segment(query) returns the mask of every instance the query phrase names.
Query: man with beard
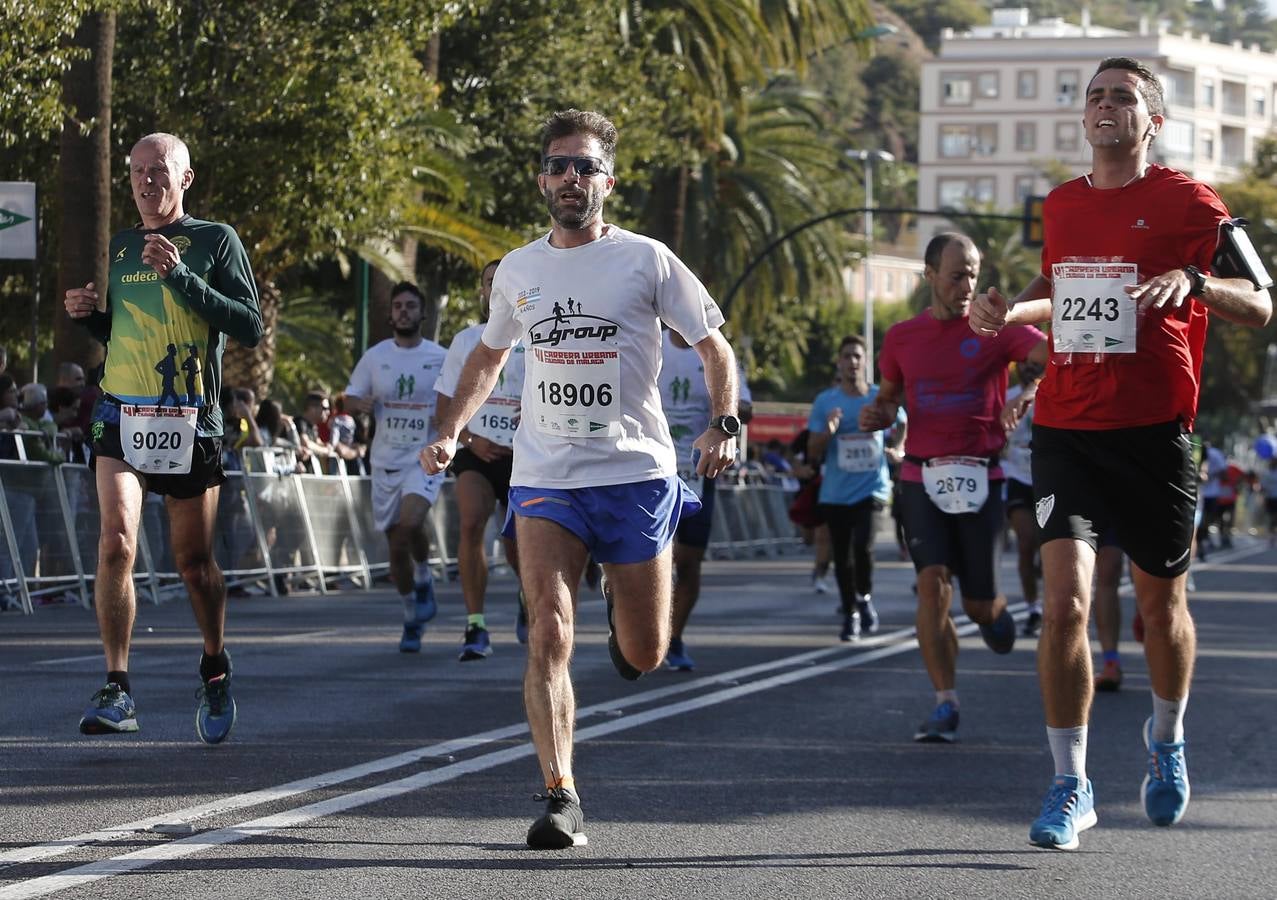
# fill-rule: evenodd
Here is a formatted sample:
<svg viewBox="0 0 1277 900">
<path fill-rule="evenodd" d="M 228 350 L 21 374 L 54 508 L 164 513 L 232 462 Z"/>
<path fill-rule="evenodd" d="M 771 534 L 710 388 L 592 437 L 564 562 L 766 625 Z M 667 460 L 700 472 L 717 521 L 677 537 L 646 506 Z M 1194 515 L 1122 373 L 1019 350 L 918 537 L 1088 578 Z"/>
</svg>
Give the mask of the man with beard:
<svg viewBox="0 0 1277 900">
<path fill-rule="evenodd" d="M 698 510 L 700 502 L 676 474 L 676 455 L 658 393 L 662 322 L 682 335 L 702 359 L 713 419 L 693 445 L 701 452 L 696 474 L 714 477 L 733 463 L 738 428 L 735 354 L 718 330 L 724 317 L 699 281 L 663 244 L 603 222 L 602 205 L 615 186 L 616 128 L 599 113 L 569 110 L 552 114 L 542 130 L 540 187 L 553 223 L 548 235 L 505 256 L 495 275 L 488 325 L 466 362 L 449 410 L 439 423 L 439 437 L 420 455 L 427 472 L 441 472 L 454 458 L 458 433 L 490 392 L 512 346 L 522 341 L 527 356 L 521 423 L 515 435 L 508 529 L 512 523 L 521 549 L 520 569 L 530 628 L 523 697 L 546 789 L 547 812 L 530 827 L 526 843 L 536 850 L 583 844 L 583 817 L 572 766 L 575 699 L 568 669 L 574 642 L 577 586 L 590 554 L 604 566 L 610 627 L 609 652 L 618 672 L 630 681 L 659 666 L 669 648 L 671 611 L 671 542 L 682 516 Z"/>
<path fill-rule="evenodd" d="M 419 451 L 434 438 L 433 422 L 436 400 L 435 384 L 444 364 L 445 348 L 421 335 L 421 324 L 424 317 L 424 299 L 416 285 L 402 281 L 392 289 L 390 321 L 395 335 L 370 348 L 357 363 L 345 391 L 347 408 L 356 413 L 371 411 L 375 418 L 375 433 L 371 453 L 374 525 L 388 536 L 390 573 L 403 604 L 403 631 L 399 646 L 401 653 L 420 652 L 423 629 L 437 611 L 429 560 L 429 542 L 423 527 L 431 505 L 437 500 L 443 478 L 441 474 L 428 476 L 416 462 Z"/>
<path fill-rule="evenodd" d="M 976 299 L 968 322 L 982 338 L 1027 323 L 1051 321 L 1051 364 L 1038 391 L 1032 433 L 1032 467 L 1044 586 L 1044 622 L 1038 646 L 1039 680 L 1055 774 L 1030 833 L 1030 842 L 1050 849 L 1076 849 L 1080 833 L 1096 824 L 1094 791 L 1086 773 L 1089 713 L 1094 691 L 1087 628 L 1098 536 L 1111 530 L 1129 558 L 1151 689 L 1152 714 L 1142 728 L 1147 767 L 1141 793 L 1146 814 L 1156 826 L 1172 826 L 1185 815 L 1190 795 L 1185 756 L 1184 716 L 1196 650 L 1195 631 L 1186 596 L 1198 482 L 1190 434 L 1197 411 L 1204 343 L 1210 319 L 1261 328 L 1271 319 L 1271 299 L 1256 272 L 1245 278 L 1208 276 L 1229 212 L 1213 188 L 1149 161 L 1150 146 L 1165 122 L 1165 99 L 1160 78 L 1135 58 L 1115 57 L 1102 61 L 1088 85 L 1082 123 L 1092 150 L 1092 172 L 1055 188 L 1045 200 L 1042 270 L 1011 304 L 995 290 Z"/>
</svg>

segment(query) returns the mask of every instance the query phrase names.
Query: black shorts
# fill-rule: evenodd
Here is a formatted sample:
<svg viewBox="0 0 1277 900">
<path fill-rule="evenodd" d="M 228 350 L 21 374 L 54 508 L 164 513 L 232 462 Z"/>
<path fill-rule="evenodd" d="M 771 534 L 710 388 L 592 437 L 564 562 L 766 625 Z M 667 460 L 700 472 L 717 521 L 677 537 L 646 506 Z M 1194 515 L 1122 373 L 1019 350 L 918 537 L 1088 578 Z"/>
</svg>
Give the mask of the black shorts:
<svg viewBox="0 0 1277 900">
<path fill-rule="evenodd" d="M 982 508 L 975 512 L 954 514 L 943 512 L 933 504 L 921 482 L 902 482 L 901 503 L 904 527 L 910 554 L 917 572 L 934 565 L 944 565 L 957 577 L 964 601 L 991 601 L 998 596 L 998 562 L 1003 524 L 1002 484 L 1000 480 L 990 480 L 988 497 Z"/>
<path fill-rule="evenodd" d="M 715 480 L 706 478 L 702 482 L 701 508 L 695 515 L 680 519 L 675 536 L 676 543 L 704 550 L 708 545 L 711 533 L 716 490 Z"/>
<path fill-rule="evenodd" d="M 1005 480 L 1005 509 L 1008 514 L 1017 508 L 1026 508 L 1032 511 L 1035 500 L 1032 486 L 1011 478 Z"/>
<path fill-rule="evenodd" d="M 459 447 L 450 467 L 458 478 L 463 472 L 472 471 L 483 476 L 491 485 L 497 501 L 504 506 L 508 505 L 508 499 L 513 460 L 510 456 L 493 462 L 485 462 L 468 448 Z"/>
<path fill-rule="evenodd" d="M 222 438 L 198 436 L 192 451 L 191 469 L 188 473 L 176 475 L 141 473 L 148 491 L 178 499 L 191 499 L 202 496 L 207 490 L 221 485 L 226 479 L 222 464 Z M 125 460 L 120 438 L 120 425 L 98 421 L 93 423 L 91 431 L 91 448 L 94 454 L 90 460 L 90 468 L 96 471 L 96 459 L 100 456 L 121 461 Z"/>
<path fill-rule="evenodd" d="M 1177 421 L 1154 425 L 1098 431 L 1056 429 L 1034 424 L 1032 467 L 1036 500 L 1035 513 L 1043 542 L 1059 539 L 1077 539 L 1096 547 L 1098 536 L 1112 530 L 1119 545 L 1137 566 L 1155 577 L 1173 578 L 1189 569 L 1198 483 L 1189 435 Z"/>
</svg>

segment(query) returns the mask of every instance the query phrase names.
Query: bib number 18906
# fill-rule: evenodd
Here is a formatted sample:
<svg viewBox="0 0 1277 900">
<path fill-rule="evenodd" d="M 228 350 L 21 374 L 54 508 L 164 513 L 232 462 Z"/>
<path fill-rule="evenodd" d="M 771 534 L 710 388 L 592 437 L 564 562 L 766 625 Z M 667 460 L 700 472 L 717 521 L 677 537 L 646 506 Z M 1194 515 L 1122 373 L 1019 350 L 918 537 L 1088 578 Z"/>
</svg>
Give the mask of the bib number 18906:
<svg viewBox="0 0 1277 900">
<path fill-rule="evenodd" d="M 577 384 L 570 382 L 539 381 L 537 385 L 541 402 L 553 406 L 579 406 L 586 407 L 611 405 L 613 397 L 612 386 L 606 383 L 596 385 L 591 383 Z"/>
</svg>

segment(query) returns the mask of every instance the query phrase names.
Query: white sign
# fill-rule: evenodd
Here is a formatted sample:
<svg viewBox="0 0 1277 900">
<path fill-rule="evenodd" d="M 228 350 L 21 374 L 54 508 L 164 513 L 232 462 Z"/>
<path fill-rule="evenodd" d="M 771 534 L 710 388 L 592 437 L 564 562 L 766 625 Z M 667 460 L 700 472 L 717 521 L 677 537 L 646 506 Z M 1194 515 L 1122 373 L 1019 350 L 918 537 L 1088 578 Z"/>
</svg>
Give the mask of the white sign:
<svg viewBox="0 0 1277 900">
<path fill-rule="evenodd" d="M 32 182 L 0 182 L 0 258 L 35 260 L 37 255 L 37 228 L 36 185 Z"/>
<path fill-rule="evenodd" d="M 1061 353 L 1127 354 L 1136 352 L 1136 302 L 1123 288 L 1139 283 L 1136 263 L 1118 262 L 1071 262 L 1053 264 L 1052 331 L 1055 351 Z"/>
</svg>

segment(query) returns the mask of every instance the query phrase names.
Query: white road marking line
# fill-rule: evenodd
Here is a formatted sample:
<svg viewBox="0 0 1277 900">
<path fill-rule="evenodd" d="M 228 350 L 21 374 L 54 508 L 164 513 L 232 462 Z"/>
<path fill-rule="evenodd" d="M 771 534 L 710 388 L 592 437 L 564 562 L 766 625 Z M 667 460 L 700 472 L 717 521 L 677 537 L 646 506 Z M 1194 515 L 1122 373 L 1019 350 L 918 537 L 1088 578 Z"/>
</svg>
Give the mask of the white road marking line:
<svg viewBox="0 0 1277 900">
<path fill-rule="evenodd" d="M 148 867 L 156 863 L 191 856 L 209 847 L 233 843 L 389 799 L 476 772 L 487 770 L 535 754 L 531 742 L 488 753 L 432 770 L 291 810 L 71 868 L 58 874 L 39 877 L 0 888 L 0 900 L 26 900 Z M 844 659 L 808 666 L 668 705 L 605 721 L 576 731 L 576 741 L 583 742 L 763 691 L 912 651 L 918 646 L 916 640 L 902 640 L 850 655 Z M 958 634 L 964 636 L 978 630 L 974 623 L 958 627 Z M 799 656 L 829 655 L 829 651 L 815 651 Z M 172 822 L 173 815 L 160 818 Z"/>
<path fill-rule="evenodd" d="M 521 736 L 528 732 L 526 722 L 447 741 L 273 787 L 245 793 L 111 827 L 26 847 L 0 851 L 0 867 L 46 859 L 70 852 L 88 843 L 117 839 L 123 834 L 147 830 L 158 824 L 191 821 L 279 800 L 419 762 L 426 758 L 453 754 L 492 742 Z M 618 706 L 633 707 L 689 692 L 787 667 L 805 665 L 827 656 L 845 653 L 850 649 L 865 649 L 907 638 L 913 629 L 905 629 L 868 638 L 855 645 L 834 645 L 710 676 L 692 679 L 579 709 L 578 720 L 615 710 Z"/>
</svg>

